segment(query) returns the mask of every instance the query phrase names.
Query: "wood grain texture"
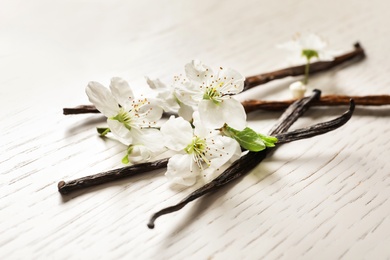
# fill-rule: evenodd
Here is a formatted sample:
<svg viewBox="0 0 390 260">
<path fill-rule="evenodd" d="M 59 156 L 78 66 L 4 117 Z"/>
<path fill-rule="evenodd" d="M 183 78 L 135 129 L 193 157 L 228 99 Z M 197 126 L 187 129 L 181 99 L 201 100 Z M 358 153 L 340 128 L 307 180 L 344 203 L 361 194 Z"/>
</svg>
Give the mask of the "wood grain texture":
<svg viewBox="0 0 390 260">
<path fill-rule="evenodd" d="M 124 147 L 111 140 L 102 140 L 95 132 L 95 127 L 106 125 L 101 115 L 62 116 L 62 108 L 88 103 L 84 89 L 88 81 L 95 80 L 107 85 L 111 77 L 120 76 L 127 79 L 138 94 L 146 90 L 145 75 L 169 81 L 173 75 L 183 72 L 183 65 L 195 57 L 214 67 L 225 66 L 234 68 L 247 76 L 285 67 L 285 53 L 275 48 L 276 44 L 289 40 L 295 32 L 315 31 L 325 37 L 335 49 L 349 50 L 354 42 L 359 41 L 366 49 L 367 59 L 351 66 L 316 75 L 312 78 L 311 87 L 321 89 L 324 95 L 369 95 L 390 94 L 390 62 L 386 54 L 386 47 L 390 41 L 388 1 L 319 0 L 257 1 L 253 0 L 235 1 L 100 1 L 14 1 L 6 0 L 0 2 L 0 129 L 2 133 L 0 144 L 0 259 L 312 259 L 390 259 L 390 225 L 390 108 L 357 108 L 350 122 L 330 134 L 285 145 L 273 153 L 249 175 L 225 189 L 192 203 L 179 212 L 160 219 L 157 228 L 151 231 L 146 226 L 149 217 L 154 211 L 177 202 L 196 188 L 174 189 L 169 187 L 163 174 L 141 175 L 63 197 L 57 191 L 57 182 L 119 167 Z M 283 100 L 291 97 L 286 87 L 296 78 L 287 78 L 250 90 L 239 97 L 241 101 L 248 99 Z M 293 126 L 297 128 L 329 119 L 340 113 L 344 108 L 313 108 Z M 256 112 L 249 116 L 251 126 L 264 132 L 268 131 L 280 114 L 276 112 Z"/>
</svg>

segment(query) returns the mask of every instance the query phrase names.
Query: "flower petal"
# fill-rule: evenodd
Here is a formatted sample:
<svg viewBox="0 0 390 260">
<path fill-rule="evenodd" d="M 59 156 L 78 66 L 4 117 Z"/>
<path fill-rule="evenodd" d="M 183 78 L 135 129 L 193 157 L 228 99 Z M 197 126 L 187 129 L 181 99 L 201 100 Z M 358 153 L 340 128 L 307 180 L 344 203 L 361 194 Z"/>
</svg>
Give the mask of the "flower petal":
<svg viewBox="0 0 390 260">
<path fill-rule="evenodd" d="M 160 141 L 163 140 L 163 135 L 159 130 L 151 128 L 147 128 L 145 129 L 139 129 L 136 131 L 132 131 L 133 141 L 132 139 L 132 144 L 135 145 L 141 145 L 145 146 L 157 156 L 159 154 L 165 151 L 166 149 L 163 142 Z"/>
<path fill-rule="evenodd" d="M 217 83 L 220 87 L 219 86 L 219 91 L 224 94 L 237 94 L 243 91 L 244 85 L 245 77 L 243 76 L 238 72 L 234 70 L 229 68 L 225 69 L 221 67 L 220 68 L 217 78 Z"/>
<path fill-rule="evenodd" d="M 203 64 L 201 61 L 197 60 L 193 60 L 192 62 L 185 65 L 185 68 L 186 76 L 189 80 L 202 83 L 209 80 L 211 75 L 213 75 L 213 72 L 211 68 Z"/>
<path fill-rule="evenodd" d="M 158 102 L 156 99 L 150 98 L 145 98 L 141 100 L 140 101 L 139 99 L 137 103 L 133 103 L 133 107 L 137 108 L 132 111 L 133 116 L 133 120 L 136 120 L 138 125 L 148 127 L 146 126 L 155 125 L 156 123 L 161 117 L 163 113 L 163 110 L 161 106 L 158 106 Z"/>
<path fill-rule="evenodd" d="M 159 91 L 164 91 L 169 88 L 162 82 L 158 79 L 155 79 L 153 80 L 148 77 L 145 77 L 145 78 L 147 82 L 147 83 L 151 89 Z"/>
<path fill-rule="evenodd" d="M 204 96 L 203 90 L 200 88 L 198 83 L 190 82 L 188 81 L 183 83 L 181 82 L 176 82 L 174 83 L 175 91 L 175 96 L 180 102 L 190 106 L 197 106 L 198 102 L 203 99 L 203 94 Z"/>
<path fill-rule="evenodd" d="M 209 167 L 216 169 L 220 168 L 221 166 L 230 161 L 233 156 L 238 159 L 241 152 L 240 146 L 237 141 L 229 137 L 223 136 L 213 136 L 213 142 L 208 142 L 208 147 L 210 148 L 207 152 L 211 163 Z"/>
<path fill-rule="evenodd" d="M 246 126 L 246 114 L 244 109 L 241 103 L 233 98 L 230 97 L 217 104 L 212 101 L 208 100 L 202 100 L 199 104 L 198 108 L 200 119 L 205 126 L 209 128 L 216 129 L 221 128 L 226 122 L 229 126 L 238 130 L 243 130 Z"/>
<path fill-rule="evenodd" d="M 182 117 L 189 122 L 192 120 L 192 116 L 194 112 L 194 111 L 193 107 L 190 106 L 183 103 L 179 105 L 181 106 L 180 107 L 178 111 L 178 115 L 181 117 Z"/>
<path fill-rule="evenodd" d="M 90 102 L 95 105 L 96 108 L 107 117 L 111 117 L 117 115 L 119 110 L 118 102 L 115 99 L 109 90 L 99 83 L 97 82 L 89 82 L 88 86 L 86 88 L 86 93 L 88 97 Z"/>
<path fill-rule="evenodd" d="M 189 122 L 180 117 L 176 118 L 173 116 L 171 116 L 168 121 L 161 126 L 160 130 L 164 137 L 165 146 L 174 151 L 179 151 L 183 150 L 192 142 L 193 132 L 192 128 Z"/>
<path fill-rule="evenodd" d="M 127 110 L 129 110 L 131 105 L 131 101 L 135 98 L 134 97 L 133 93 L 127 81 L 123 80 L 124 79 L 117 77 L 115 77 L 111 79 L 110 87 L 112 94 L 117 101 L 121 106 Z"/>
<path fill-rule="evenodd" d="M 170 182 L 183 185 L 188 186 L 195 184 L 197 177 L 201 171 L 200 169 L 193 160 L 191 155 L 187 154 L 179 154 L 172 156 L 169 160 L 167 167 L 167 171 L 165 175 Z"/>
<path fill-rule="evenodd" d="M 130 148 L 132 149 L 130 154 L 128 156 L 129 161 L 133 163 L 140 163 L 149 161 L 151 158 L 155 156 L 153 152 L 147 147 L 143 145 L 134 145 Z"/>
<path fill-rule="evenodd" d="M 210 156 L 211 163 L 210 167 L 209 167 L 202 172 L 202 175 L 207 182 L 208 182 L 215 178 L 224 171 L 234 162 L 240 158 L 242 153 L 240 145 L 233 139 L 228 137 L 220 136 L 223 137 L 214 143 L 219 145 L 214 145 L 209 146 L 210 148 L 209 152 L 213 154 L 211 155 L 213 156 L 207 155 Z M 224 146 L 220 147 L 221 140 Z"/>
<path fill-rule="evenodd" d="M 122 143 L 126 145 L 129 145 L 133 143 L 133 132 L 136 129 L 132 129 L 131 131 L 124 126 L 124 124 L 119 122 L 120 121 L 108 119 L 107 122 L 108 125 L 111 131 L 116 138 L 117 139 Z"/>
<path fill-rule="evenodd" d="M 166 112 L 168 112 L 177 113 L 180 108 L 176 97 L 174 93 L 174 88 L 170 86 L 167 86 L 162 82 L 158 79 L 152 80 L 150 78 L 146 77 L 147 82 L 151 89 L 155 90 L 157 93 L 157 97 L 158 105 Z"/>
</svg>

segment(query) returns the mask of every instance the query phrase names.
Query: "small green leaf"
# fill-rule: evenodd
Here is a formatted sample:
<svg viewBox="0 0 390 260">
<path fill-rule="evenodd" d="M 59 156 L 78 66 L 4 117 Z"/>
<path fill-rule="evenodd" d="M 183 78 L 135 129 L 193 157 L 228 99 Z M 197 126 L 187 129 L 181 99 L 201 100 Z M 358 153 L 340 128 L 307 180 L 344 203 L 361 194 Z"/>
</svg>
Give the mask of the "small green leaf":
<svg viewBox="0 0 390 260">
<path fill-rule="evenodd" d="M 127 149 L 126 154 L 122 159 L 122 163 L 125 164 L 129 164 L 130 161 L 129 160 L 128 156 L 131 155 L 132 151 L 134 147 L 133 145 L 129 145 Z"/>
<path fill-rule="evenodd" d="M 124 164 L 128 164 L 129 162 L 128 155 L 126 152 L 126 154 L 122 159 L 122 163 Z"/>
<path fill-rule="evenodd" d="M 97 128 L 97 132 L 102 136 L 104 136 L 108 133 L 111 132 L 110 128 Z"/>
<path fill-rule="evenodd" d="M 266 146 L 269 147 L 274 147 L 276 142 L 279 140 L 276 137 L 264 135 L 259 133 L 258 134 L 263 141 Z"/>
<path fill-rule="evenodd" d="M 223 129 L 224 133 L 228 136 L 235 139 L 242 147 L 250 151 L 252 151 L 257 152 L 265 149 L 266 147 L 262 139 L 255 131 L 250 128 L 246 127 L 243 131 L 239 131 L 228 126 L 225 126 Z"/>
<path fill-rule="evenodd" d="M 317 51 L 315 50 L 309 49 L 306 49 L 302 50 L 302 56 L 304 56 L 309 60 L 314 57 L 320 58 L 319 57 L 319 55 Z"/>
</svg>

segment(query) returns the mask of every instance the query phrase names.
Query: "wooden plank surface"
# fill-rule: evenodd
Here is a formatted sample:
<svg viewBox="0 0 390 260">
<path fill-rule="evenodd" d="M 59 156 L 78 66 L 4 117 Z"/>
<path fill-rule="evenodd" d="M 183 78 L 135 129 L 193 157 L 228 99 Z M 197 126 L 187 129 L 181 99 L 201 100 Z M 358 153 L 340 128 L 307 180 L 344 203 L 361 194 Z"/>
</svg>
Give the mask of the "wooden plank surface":
<svg viewBox="0 0 390 260">
<path fill-rule="evenodd" d="M 326 38 L 334 49 L 349 51 L 357 40 L 366 50 L 368 57 L 362 62 L 314 76 L 310 87 L 321 89 L 324 94 L 358 95 L 390 93 L 389 61 L 390 21 L 388 1 L 325 0 L 251 1 L 126 1 L 122 0 L 106 1 L 18 1 L 2 0 L 0 4 L 0 127 L 1 131 L 0 186 L 0 259 L 276 259 L 390 259 L 390 108 L 358 108 L 350 122 L 330 134 L 285 145 L 279 148 L 249 175 L 216 193 L 193 203 L 177 213 L 158 219 L 154 230 L 147 229 L 146 224 L 151 214 L 163 207 L 177 202 L 195 188 L 171 189 L 161 171 L 143 175 L 65 197 L 57 193 L 57 181 L 76 178 L 121 166 L 124 147 L 111 140 L 102 140 L 95 132 L 95 127 L 105 125 L 104 119 L 98 115 L 62 116 L 62 108 L 88 103 L 84 88 L 91 79 L 107 85 L 112 76 L 124 77 L 139 93 L 146 89 L 145 76 L 169 81 L 173 75 L 183 72 L 184 65 L 195 57 L 214 67 L 229 66 L 248 76 L 286 66 L 286 55 L 274 46 L 290 39 L 297 32 L 315 32 Z M 239 98 L 283 99 L 291 97 L 287 87 L 293 78 L 273 82 L 243 94 Z M 334 117 L 346 109 L 340 107 L 311 109 L 294 127 L 307 125 Z M 266 133 L 279 116 L 279 112 L 257 112 L 249 116 L 251 126 Z"/>
</svg>

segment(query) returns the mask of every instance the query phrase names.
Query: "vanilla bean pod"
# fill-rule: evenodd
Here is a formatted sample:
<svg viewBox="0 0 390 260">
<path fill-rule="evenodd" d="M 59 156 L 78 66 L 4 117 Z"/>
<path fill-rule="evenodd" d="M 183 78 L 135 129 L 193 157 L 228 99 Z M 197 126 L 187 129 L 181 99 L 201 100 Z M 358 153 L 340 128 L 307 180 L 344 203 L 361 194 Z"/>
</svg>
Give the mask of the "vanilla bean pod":
<svg viewBox="0 0 390 260">
<path fill-rule="evenodd" d="M 66 115 L 78 114 L 95 113 L 100 113 L 100 111 L 96 109 L 97 108 L 93 105 L 81 105 L 76 107 L 70 108 L 63 108 L 63 114 Z"/>
<path fill-rule="evenodd" d="M 71 192 L 106 183 L 128 177 L 137 175 L 143 173 L 153 171 L 159 169 L 166 168 L 169 158 L 157 160 L 158 161 L 137 164 L 104 172 L 84 177 L 67 182 L 61 180 L 58 184 L 58 191 L 62 194 L 67 194 Z"/>
<path fill-rule="evenodd" d="M 330 106 L 349 105 L 350 99 L 354 99 L 355 105 L 364 106 L 377 106 L 390 105 L 390 95 L 378 95 L 356 96 L 334 95 L 326 95 L 328 96 L 323 96 L 318 100 L 313 102 L 311 106 Z M 249 113 L 257 110 L 276 111 L 280 111 L 285 109 L 296 100 L 290 99 L 292 100 L 275 101 L 249 100 L 242 102 L 246 112 Z"/>
<path fill-rule="evenodd" d="M 316 124 L 312 126 L 307 127 L 291 131 L 284 133 L 277 134 L 274 136 L 278 138 L 277 145 L 281 144 L 295 141 L 312 137 L 323 134 L 336 129 L 345 124 L 351 117 L 354 111 L 355 107 L 355 103 L 353 99 L 351 99 L 349 109 L 339 117 L 332 120 Z"/>
<path fill-rule="evenodd" d="M 312 102 L 319 98 L 321 91 L 315 90 L 313 95 L 308 98 L 304 98 L 293 103 L 283 114 L 278 122 L 270 133 L 270 135 L 275 135 L 280 137 L 283 143 L 293 141 L 318 135 L 331 131 L 345 124 L 350 118 L 354 109 L 354 103 L 351 101 L 350 109 L 340 117 L 325 123 L 318 124 L 308 128 L 305 128 L 300 131 L 297 130 L 290 133 L 285 133 L 294 122 L 308 109 Z M 148 223 L 148 228 L 153 229 L 155 220 L 160 216 L 178 211 L 192 201 L 199 198 L 208 193 L 214 192 L 228 183 L 247 174 L 263 160 L 266 156 L 268 149 L 258 152 L 249 152 L 236 161 L 226 170 L 214 180 L 198 189 L 193 192 L 177 204 L 163 209 L 153 214 Z"/>
<path fill-rule="evenodd" d="M 356 106 L 379 106 L 390 105 L 390 95 L 375 95 L 357 96 L 335 95 L 320 96 L 322 97 L 320 99 L 313 102 L 311 106 L 332 106 L 349 105 L 350 99 L 354 100 Z M 255 100 L 248 100 L 241 102 L 244 107 L 247 114 L 248 113 L 259 110 L 272 111 L 281 111 L 285 109 L 297 100 L 293 99 L 290 99 L 288 100 L 275 101 Z M 64 108 L 64 114 L 67 115 L 73 114 L 94 113 L 101 113 L 92 105 L 82 105 L 77 107 L 71 108 Z"/>
<path fill-rule="evenodd" d="M 284 78 L 290 76 L 297 76 L 305 74 L 305 64 L 300 66 L 296 66 L 283 69 L 271 72 L 258 75 L 250 76 L 246 78 L 244 90 L 246 90 L 259 85 L 264 84 L 272 80 Z M 323 71 L 331 69 L 348 61 L 355 60 L 359 60 L 365 57 L 365 53 L 364 50 L 358 42 L 354 46 L 354 50 L 348 53 L 335 57 L 335 59 L 331 61 L 322 61 L 311 63 L 309 71 L 310 75 Z"/>
</svg>

